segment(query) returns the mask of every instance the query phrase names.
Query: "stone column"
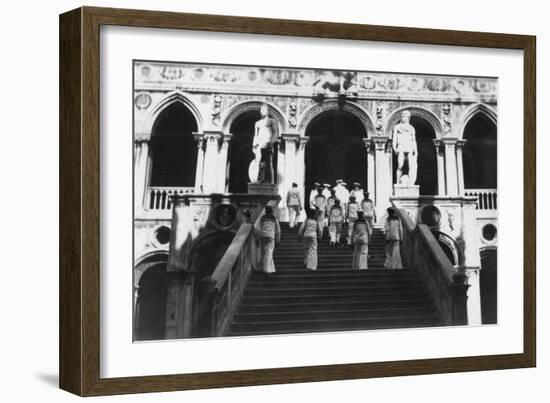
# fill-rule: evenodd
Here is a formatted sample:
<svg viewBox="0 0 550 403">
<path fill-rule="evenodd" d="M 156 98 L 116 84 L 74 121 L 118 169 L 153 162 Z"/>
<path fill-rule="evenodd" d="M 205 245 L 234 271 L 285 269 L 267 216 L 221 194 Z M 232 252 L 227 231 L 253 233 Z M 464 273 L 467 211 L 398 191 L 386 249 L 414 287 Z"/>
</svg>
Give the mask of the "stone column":
<svg viewBox="0 0 550 403">
<path fill-rule="evenodd" d="M 444 138 L 441 140 L 444 145 L 445 153 L 446 192 L 448 196 L 458 196 L 458 176 L 457 169 L 456 150 L 457 138 Z"/>
<path fill-rule="evenodd" d="M 390 199 L 392 191 L 392 173 L 389 167 L 388 156 L 386 150 L 388 143 L 388 137 L 384 136 L 373 136 L 372 140 L 375 146 L 375 202 L 377 217 L 377 221 L 381 220 L 385 213 L 386 208 L 390 205 Z"/>
<path fill-rule="evenodd" d="M 296 183 L 298 184 L 300 191 L 300 196 L 302 201 L 306 206 L 305 191 L 305 147 L 310 138 L 305 136 L 299 138 L 298 148 L 297 152 L 296 161 Z M 303 220 L 303 215 L 306 209 L 304 209 L 299 220 Z"/>
<path fill-rule="evenodd" d="M 292 183 L 296 181 L 296 174 L 297 170 L 296 165 L 296 145 L 299 144 L 299 135 L 295 134 L 283 134 L 281 135 L 284 145 L 284 161 L 283 182 L 278 187 L 283 191 L 281 195 L 282 199 L 282 205 L 280 206 L 286 207 L 286 195 L 288 191 L 292 186 Z M 288 219 L 288 209 L 285 208 L 281 211 L 282 217 Z"/>
<path fill-rule="evenodd" d="M 372 200 L 376 200 L 375 183 L 375 152 L 371 144 L 371 139 L 367 138 L 363 139 L 366 148 L 367 156 L 367 187 L 366 189 L 369 194 L 369 196 Z"/>
<path fill-rule="evenodd" d="M 139 318 L 140 312 L 138 304 L 139 304 L 140 291 L 140 287 L 139 284 L 134 284 L 133 290 L 133 317 L 134 339 L 137 335 L 137 332 L 139 328 Z"/>
<path fill-rule="evenodd" d="M 167 271 L 180 271 L 184 270 L 186 265 L 187 249 L 189 246 L 189 240 L 193 238 L 195 234 L 193 234 L 193 217 L 189 199 L 186 197 L 178 197 L 173 199 L 173 204 L 171 226 L 171 231 Z"/>
<path fill-rule="evenodd" d="M 442 141 L 439 139 L 434 139 L 433 141 L 436 149 L 437 167 L 438 191 L 438 195 L 446 195 L 445 182 L 445 165 L 444 154 L 442 145 Z"/>
<path fill-rule="evenodd" d="M 458 181 L 458 189 L 459 195 L 464 195 L 464 180 L 463 159 L 462 150 L 467 140 L 462 139 L 457 141 L 456 150 L 457 159 Z"/>
<path fill-rule="evenodd" d="M 469 284 L 467 305 L 468 313 L 468 324 L 481 324 L 481 306 L 480 287 L 479 280 L 480 276 L 481 264 L 479 249 L 479 236 L 478 232 L 479 228 L 476 218 L 476 201 L 474 197 L 464 199 L 462 207 L 462 231 L 461 235 L 457 240 L 461 246 L 463 251 L 464 259 L 463 263 L 467 277 L 467 284 Z"/>
<path fill-rule="evenodd" d="M 273 181 L 277 186 L 277 192 L 280 197 L 283 204 L 279 204 L 279 220 L 285 221 L 287 219 L 286 215 L 286 208 L 280 208 L 285 206 L 286 196 L 286 186 L 284 174 L 285 170 L 286 160 L 286 156 L 283 147 L 283 142 L 281 138 L 279 138 L 279 141 L 274 149 L 274 153 L 276 150 L 277 166 L 276 172 L 274 169 L 274 176 Z"/>
<path fill-rule="evenodd" d="M 467 277 L 467 283 L 469 287 L 467 291 L 467 307 L 468 325 L 482 325 L 480 286 L 480 268 L 466 268 L 465 273 Z"/>
<path fill-rule="evenodd" d="M 146 193 L 148 181 L 149 150 L 148 146 L 149 137 L 139 137 L 134 140 L 134 177 L 135 197 L 134 195 L 135 211 L 138 212 L 143 211 L 146 207 Z"/>
<path fill-rule="evenodd" d="M 227 162 L 228 152 L 229 143 L 233 136 L 230 134 L 224 134 L 221 139 L 222 143 L 220 148 L 218 162 L 219 162 L 218 172 L 217 193 L 225 193 L 226 189 L 227 166 Z"/>
<path fill-rule="evenodd" d="M 203 181 L 204 155 L 204 151 L 203 146 L 204 142 L 204 138 L 202 133 L 193 133 L 195 140 L 197 144 L 197 160 L 195 182 L 195 193 L 202 193 Z"/>
<path fill-rule="evenodd" d="M 206 144 L 205 149 L 204 161 L 203 184 L 202 188 L 204 193 L 209 193 L 217 191 L 218 174 L 217 174 L 219 155 L 219 142 L 223 137 L 223 133 L 215 131 L 216 132 L 204 132 L 204 139 Z"/>
</svg>

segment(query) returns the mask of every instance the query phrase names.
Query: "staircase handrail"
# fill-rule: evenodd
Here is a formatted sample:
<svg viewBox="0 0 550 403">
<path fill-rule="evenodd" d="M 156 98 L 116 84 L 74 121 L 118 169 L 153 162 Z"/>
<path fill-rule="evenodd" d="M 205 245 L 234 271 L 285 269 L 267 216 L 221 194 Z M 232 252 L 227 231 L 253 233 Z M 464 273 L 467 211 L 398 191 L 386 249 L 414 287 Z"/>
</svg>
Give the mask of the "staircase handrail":
<svg viewBox="0 0 550 403">
<path fill-rule="evenodd" d="M 415 224 L 406 211 L 393 203 L 395 210 L 403 225 L 404 231 L 404 237 L 401 247 L 401 253 L 406 266 L 419 272 L 434 299 L 441 318 L 445 325 L 467 324 L 466 305 L 466 294 L 468 286 L 466 282 L 466 276 L 463 270 L 454 267 L 446 255 L 428 226 L 424 224 Z"/>
<path fill-rule="evenodd" d="M 262 210 L 254 223 L 242 223 L 231 243 L 211 274 L 206 280 L 208 284 L 207 298 L 211 300 L 209 304 L 211 308 L 211 336 L 220 336 L 225 334 L 238 306 L 252 270 L 256 270 L 259 264 L 260 254 L 255 230 L 258 226 L 264 210 Z M 272 200 L 266 204 L 275 207 L 279 204 L 279 200 Z"/>
</svg>

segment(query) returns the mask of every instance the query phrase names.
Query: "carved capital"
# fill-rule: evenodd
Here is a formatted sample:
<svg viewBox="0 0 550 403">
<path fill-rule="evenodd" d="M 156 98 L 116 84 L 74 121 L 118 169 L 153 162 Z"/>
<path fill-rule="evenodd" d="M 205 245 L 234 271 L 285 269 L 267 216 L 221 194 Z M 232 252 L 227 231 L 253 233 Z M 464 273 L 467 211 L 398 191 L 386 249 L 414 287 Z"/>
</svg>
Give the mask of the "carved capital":
<svg viewBox="0 0 550 403">
<path fill-rule="evenodd" d="M 206 144 L 214 144 L 218 143 L 223 140 L 224 135 L 222 132 L 214 131 L 206 131 L 203 133 L 203 137 Z"/>
<path fill-rule="evenodd" d="M 441 137 L 441 142 L 445 147 L 446 148 L 452 148 L 456 147 L 458 142 L 459 142 L 459 139 L 455 138 L 443 137 L 442 139 Z"/>
<path fill-rule="evenodd" d="M 299 151 L 303 151 L 305 148 L 305 147 L 309 140 L 309 137 L 304 137 L 306 136 L 299 138 Z"/>
<path fill-rule="evenodd" d="M 198 149 L 202 149 L 202 147 L 204 143 L 204 137 L 203 133 L 193 133 L 193 136 L 196 143 Z"/>
<path fill-rule="evenodd" d="M 285 146 L 288 144 L 294 144 L 294 146 L 299 147 L 300 143 L 300 138 L 299 134 L 291 134 L 283 133 L 282 132 L 281 137 L 285 144 Z"/>
<path fill-rule="evenodd" d="M 375 146 L 376 151 L 385 151 L 389 143 L 389 138 L 386 136 L 372 136 L 372 140 Z"/>
<path fill-rule="evenodd" d="M 229 143 L 233 137 L 233 135 L 229 133 L 226 133 L 222 135 L 220 139 L 222 148 L 227 149 L 229 144 Z"/>
<path fill-rule="evenodd" d="M 372 144 L 371 139 L 367 138 L 364 138 L 362 139 L 366 148 L 367 154 L 370 151 L 371 145 Z"/>
<path fill-rule="evenodd" d="M 150 137 L 145 135 L 143 135 L 134 138 L 134 142 L 135 146 L 140 147 L 149 143 L 150 139 Z"/>
<path fill-rule="evenodd" d="M 442 151 L 442 143 L 441 139 L 433 139 L 433 143 L 435 147 L 437 153 L 441 153 Z"/>
<path fill-rule="evenodd" d="M 465 139 L 459 139 L 456 144 L 457 150 L 462 150 L 464 146 L 467 142 L 467 140 Z"/>
</svg>

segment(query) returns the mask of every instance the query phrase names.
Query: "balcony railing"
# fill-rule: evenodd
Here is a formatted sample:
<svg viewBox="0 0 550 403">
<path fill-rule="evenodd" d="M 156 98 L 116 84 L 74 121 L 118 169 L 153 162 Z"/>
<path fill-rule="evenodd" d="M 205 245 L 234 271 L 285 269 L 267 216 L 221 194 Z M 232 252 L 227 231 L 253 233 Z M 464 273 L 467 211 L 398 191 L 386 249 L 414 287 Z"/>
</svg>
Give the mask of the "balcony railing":
<svg viewBox="0 0 550 403">
<path fill-rule="evenodd" d="M 148 197 L 146 203 L 147 208 L 151 210 L 169 210 L 173 207 L 170 200 L 170 196 L 179 195 L 189 194 L 194 193 L 194 187 L 149 187 L 148 192 Z"/>
<path fill-rule="evenodd" d="M 474 196 L 478 198 L 477 205 L 476 209 L 481 210 L 497 210 L 497 189 L 464 189 L 465 196 Z"/>
</svg>

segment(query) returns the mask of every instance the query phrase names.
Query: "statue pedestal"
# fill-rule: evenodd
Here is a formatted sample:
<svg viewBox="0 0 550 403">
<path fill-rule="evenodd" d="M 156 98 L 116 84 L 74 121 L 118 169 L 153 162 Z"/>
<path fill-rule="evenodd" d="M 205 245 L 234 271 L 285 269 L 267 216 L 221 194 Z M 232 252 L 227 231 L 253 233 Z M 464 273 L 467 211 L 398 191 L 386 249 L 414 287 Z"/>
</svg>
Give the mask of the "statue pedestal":
<svg viewBox="0 0 550 403">
<path fill-rule="evenodd" d="M 248 186 L 248 193 L 251 194 L 264 194 L 262 195 L 270 194 L 277 195 L 277 185 L 275 184 L 263 183 L 249 183 Z"/>
<path fill-rule="evenodd" d="M 394 196 L 403 197 L 419 197 L 420 193 L 419 192 L 419 185 L 394 184 Z"/>
</svg>

